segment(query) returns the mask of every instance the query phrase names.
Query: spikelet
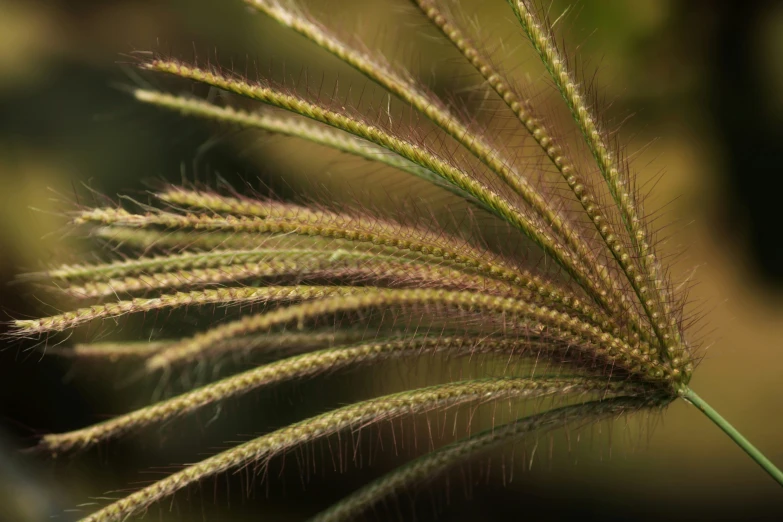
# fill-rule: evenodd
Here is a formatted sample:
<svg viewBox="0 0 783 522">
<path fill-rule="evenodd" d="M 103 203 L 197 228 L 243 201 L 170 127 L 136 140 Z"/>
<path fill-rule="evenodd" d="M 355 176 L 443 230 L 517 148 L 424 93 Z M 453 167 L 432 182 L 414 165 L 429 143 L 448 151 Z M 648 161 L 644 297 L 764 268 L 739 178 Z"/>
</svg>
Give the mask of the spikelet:
<svg viewBox="0 0 783 522">
<path fill-rule="evenodd" d="M 311 522 L 336 522 L 353 519 L 399 490 L 421 482 L 428 481 L 466 459 L 473 458 L 478 454 L 520 439 L 527 435 L 540 433 L 565 426 L 577 430 L 580 424 L 590 423 L 642 410 L 665 406 L 667 399 L 660 397 L 637 398 L 633 397 L 618 397 L 557 408 L 543 413 L 530 416 L 477 434 L 458 441 L 417 459 L 368 484 L 312 519 Z"/>
<path fill-rule="evenodd" d="M 603 380 L 588 380 L 583 377 L 572 380 L 558 379 L 498 379 L 469 381 L 453 383 L 410 391 L 353 404 L 300 422 L 267 434 L 189 466 L 122 499 L 83 519 L 86 522 L 96 522 L 108 520 L 122 520 L 147 508 L 150 504 L 169 496 L 189 485 L 229 469 L 249 463 L 266 460 L 295 446 L 312 441 L 351 427 L 357 429 L 370 422 L 451 407 L 472 402 L 477 403 L 513 398 L 526 398 L 568 394 L 581 395 L 598 391 L 610 395 L 627 389 L 628 385 L 610 386 Z"/>
</svg>

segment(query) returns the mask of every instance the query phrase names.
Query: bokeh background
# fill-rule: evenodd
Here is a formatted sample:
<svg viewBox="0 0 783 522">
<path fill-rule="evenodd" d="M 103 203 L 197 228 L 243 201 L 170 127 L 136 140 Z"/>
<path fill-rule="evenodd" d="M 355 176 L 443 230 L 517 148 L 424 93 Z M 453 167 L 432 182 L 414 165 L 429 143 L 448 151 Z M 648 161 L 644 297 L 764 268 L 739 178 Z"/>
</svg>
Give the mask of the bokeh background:
<svg viewBox="0 0 783 522">
<path fill-rule="evenodd" d="M 692 386 L 779 465 L 783 465 L 783 246 L 781 210 L 783 145 L 783 3 L 774 1 L 716 2 L 708 0 L 577 1 L 558 30 L 580 58 L 608 102 L 609 118 L 624 122 L 621 133 L 642 179 L 656 180 L 649 204 L 668 233 L 662 251 L 675 255 L 674 279 L 693 281 L 692 309 L 704 315 L 693 335 L 708 348 Z M 329 155 L 301 154 L 302 144 L 241 135 L 136 104 L 126 88 L 158 81 L 134 71 L 129 53 L 152 48 L 187 58 L 219 55 L 222 63 L 259 64 L 258 71 L 296 78 L 304 68 L 331 88 L 337 70 L 342 81 L 360 86 L 363 80 L 303 40 L 246 11 L 239 1 L 175 0 L 105 1 L 0 0 L 0 307 L 8 317 L 36 315 L 47 309 L 30 285 L 10 284 L 18 274 L 71 258 L 87 244 L 63 239 L 62 203 L 90 189 L 102 194 L 139 193 L 160 179 L 265 183 L 286 196 L 312 171 L 324 172 L 332 193 L 366 191 L 359 164 Z M 522 458 L 512 483 L 503 485 L 500 456 L 486 479 L 487 461 L 476 462 L 469 489 L 460 481 L 437 482 L 416 496 L 402 495 L 397 502 L 368 516 L 374 520 L 488 520 L 779 520 L 783 510 L 783 492 L 702 415 L 678 401 L 660 418 L 635 420 L 589 431 L 592 441 L 576 444 L 562 433 L 554 435 L 529 471 Z M 123 369 L 75 365 L 13 343 L 0 351 L 0 519 L 10 521 L 71 520 L 92 509 L 87 503 L 107 491 L 130 487 L 173 464 L 192 461 L 230 439 L 242 438 L 368 394 L 367 376 L 322 378 L 236 401 L 220 414 L 221 429 L 212 429 L 208 415 L 75 456 L 55 459 L 19 453 L 41 433 L 72 429 L 147 402 L 155 393 L 154 386 L 123 386 Z M 395 458 L 378 458 L 374 466 L 315 474 L 304 485 L 294 464 L 266 483 L 231 490 L 208 483 L 149 513 L 156 520 L 302 520 L 394 465 Z M 392 60 L 407 60 L 435 90 L 463 90 L 478 82 L 402 0 L 311 0 L 308 5 L 324 20 L 382 50 Z M 523 78 L 532 62 L 503 0 L 460 2 L 492 48 L 514 62 L 506 67 Z M 554 1 L 550 12 L 559 13 L 570 3 Z"/>
</svg>

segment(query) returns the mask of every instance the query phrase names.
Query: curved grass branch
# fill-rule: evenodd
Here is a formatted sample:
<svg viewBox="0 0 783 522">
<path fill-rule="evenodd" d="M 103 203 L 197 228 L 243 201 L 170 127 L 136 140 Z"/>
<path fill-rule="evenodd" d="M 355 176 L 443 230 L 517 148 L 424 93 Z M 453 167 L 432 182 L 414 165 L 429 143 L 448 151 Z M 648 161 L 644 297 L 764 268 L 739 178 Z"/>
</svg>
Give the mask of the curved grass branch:
<svg viewBox="0 0 783 522">
<path fill-rule="evenodd" d="M 120 521 L 147 508 L 152 504 L 170 496 L 188 486 L 232 468 L 253 463 L 262 465 L 273 457 L 302 444 L 314 441 L 345 429 L 359 430 L 370 424 L 407 415 L 448 408 L 467 403 L 485 403 L 506 400 L 561 395 L 578 395 L 590 393 L 619 394 L 628 389 L 627 385 L 615 385 L 606 382 L 580 378 L 576 379 L 490 379 L 460 382 L 403 392 L 346 406 L 277 430 L 193 464 L 113 503 L 84 518 L 82 522 L 101 522 Z"/>
<path fill-rule="evenodd" d="M 671 398 L 616 397 L 562 407 L 520 419 L 488 430 L 463 439 L 418 458 L 396 469 L 363 487 L 311 519 L 310 522 L 344 522 L 355 518 L 400 490 L 418 483 L 432 480 L 452 467 L 504 444 L 525 439 L 529 435 L 565 427 L 571 429 L 647 409 L 664 406 Z"/>
<path fill-rule="evenodd" d="M 23 320 L 14 320 L 14 326 L 18 329 L 16 335 L 34 335 L 52 332 L 62 332 L 97 320 L 117 318 L 129 314 L 143 313 L 161 309 L 208 305 L 212 304 L 233 305 L 245 303 L 260 303 L 264 302 L 320 298 L 336 293 L 349 293 L 353 287 L 314 286 L 299 285 L 293 286 L 246 287 L 196 290 L 166 294 L 149 298 L 136 298 L 86 307 L 39 319 Z"/>
<path fill-rule="evenodd" d="M 78 264 L 62 265 L 39 274 L 31 274 L 35 278 L 45 277 L 62 281 L 104 281 L 116 278 L 155 273 L 164 273 L 182 270 L 217 268 L 238 264 L 248 264 L 279 257 L 305 255 L 312 253 L 318 255 L 319 251 L 308 249 L 279 249 L 260 248 L 249 250 L 220 250 L 208 252 L 191 252 L 178 255 L 170 255 L 138 258 L 99 264 Z M 347 252 L 344 254 L 359 258 L 372 256 L 369 254 Z"/>
<path fill-rule="evenodd" d="M 462 242 L 442 234 L 436 237 L 417 229 L 387 222 L 331 213 L 309 211 L 300 213 L 298 207 L 292 206 L 276 209 L 261 201 L 242 201 L 231 198 L 189 192 L 185 194 L 178 194 L 177 203 L 187 197 L 190 201 L 188 205 L 211 205 L 208 210 L 219 211 L 224 207 L 243 206 L 245 211 L 234 210 L 228 215 L 189 214 L 185 215 L 163 212 L 132 214 L 122 209 L 108 208 L 97 208 L 80 212 L 73 221 L 77 224 L 94 223 L 131 227 L 164 227 L 168 229 L 185 229 L 240 233 L 280 235 L 290 234 L 333 241 L 342 240 L 357 244 L 365 244 L 374 248 L 389 248 L 387 255 L 408 252 L 413 255 L 412 259 L 430 258 L 437 263 L 462 265 L 525 287 L 533 284 L 536 289 L 550 285 L 526 271 L 516 270 L 498 258 L 488 260 L 488 255 Z M 165 199 L 173 200 L 170 194 L 164 194 Z M 332 244 L 332 252 L 341 251 Z"/>
<path fill-rule="evenodd" d="M 674 377 L 668 365 L 661 365 L 640 346 L 633 346 L 599 327 L 545 306 L 539 306 L 518 298 L 500 297 L 474 291 L 449 291 L 438 289 L 390 289 L 369 287 L 296 285 L 292 286 L 247 287 L 197 290 L 95 305 L 40 319 L 14 321 L 18 335 L 32 335 L 64 331 L 98 320 L 170 308 L 216 304 L 230 305 L 297 300 L 316 300 L 308 306 L 300 307 L 293 306 L 258 316 L 250 316 L 212 329 L 205 333 L 164 350 L 149 360 L 148 369 L 164 368 L 173 361 L 192 357 L 213 343 L 295 321 L 300 324 L 307 318 L 366 308 L 393 307 L 416 305 L 489 312 L 514 318 L 533 333 L 561 337 L 578 346 L 586 341 L 596 353 L 632 372 L 654 379 Z"/>
<path fill-rule="evenodd" d="M 625 274 L 628 281 L 640 300 L 646 300 L 645 294 L 642 290 L 643 279 L 639 272 L 635 258 L 627 253 L 622 241 L 612 225 L 607 219 L 590 187 L 580 176 L 574 163 L 570 160 L 547 127 L 530 102 L 515 92 L 513 88 L 472 43 L 467 39 L 453 22 L 429 0 L 411 0 L 422 11 L 441 32 L 463 55 L 480 74 L 513 113 L 558 171 L 578 201 L 598 232 L 608 250 Z M 633 305 L 621 295 L 620 303 L 626 314 L 633 318 L 630 325 L 635 326 L 642 323 Z M 651 341 L 646 329 L 639 332 L 647 341 Z"/>
<path fill-rule="evenodd" d="M 174 229 L 185 228 L 215 232 L 226 231 L 249 234 L 289 234 L 326 239 L 348 241 L 354 248 L 358 245 L 366 245 L 375 249 L 383 246 L 386 254 L 406 252 L 414 255 L 413 259 L 430 258 L 435 262 L 460 269 L 466 267 L 490 278 L 499 279 L 528 290 L 542 300 L 562 306 L 588 318 L 602 328 L 620 335 L 620 328 L 615 322 L 583 300 L 548 281 L 525 270 L 515 269 L 499 259 L 487 259 L 485 255 L 462 243 L 446 240 L 443 233 L 436 238 L 428 237 L 413 229 L 398 226 L 390 230 L 380 224 L 325 214 L 291 214 L 286 210 L 283 218 L 269 219 L 269 207 L 260 202 L 249 202 L 188 192 L 185 196 L 195 205 L 197 200 L 202 204 L 234 206 L 241 205 L 247 209 L 242 213 L 265 212 L 264 219 L 232 215 L 219 217 L 200 215 L 182 215 L 167 213 L 136 215 L 120 209 L 102 208 L 81 212 L 75 220 L 76 223 L 98 223 L 112 225 L 142 227 L 161 226 Z M 228 241 L 230 234 L 222 241 Z"/>
<path fill-rule="evenodd" d="M 626 274 L 634 281 L 634 288 L 656 335 L 659 339 L 663 356 L 668 358 L 676 370 L 684 372 L 684 383 L 688 381 L 692 372 L 691 360 L 679 330 L 679 323 L 673 314 L 667 294 L 663 275 L 655 255 L 647 240 L 647 235 L 632 194 L 630 183 L 621 173 L 618 158 L 608 145 L 604 132 L 600 129 L 598 121 L 588 106 L 581 88 L 571 75 L 550 31 L 536 18 L 528 0 L 508 0 L 525 32 L 561 94 L 572 114 L 595 160 L 619 211 L 629 235 L 634 255 L 642 267 L 643 275 L 634 271 Z M 619 264 L 625 271 L 630 264 L 630 256 Z"/>
<path fill-rule="evenodd" d="M 197 98 L 173 95 L 148 89 L 137 89 L 132 92 L 137 100 L 181 113 L 186 116 L 194 116 L 244 128 L 260 130 L 276 134 L 294 137 L 404 171 L 447 190 L 490 211 L 492 211 L 467 193 L 435 176 L 428 170 L 388 150 L 344 132 L 309 122 L 303 118 L 268 114 L 261 112 L 250 112 L 227 106 L 220 106 Z"/>
<path fill-rule="evenodd" d="M 408 306 L 464 310 L 499 315 L 511 326 L 522 327 L 532 335 L 543 335 L 566 344 L 576 350 L 582 349 L 643 378 L 675 382 L 670 368 L 636 346 L 632 346 L 595 326 L 561 312 L 517 299 L 491 296 L 470 291 L 461 292 L 431 289 L 388 289 L 362 287 L 332 298 L 325 298 L 243 318 L 211 329 L 163 350 L 148 360 L 147 366 L 150 370 L 164 368 L 178 361 L 191 359 L 216 342 L 263 331 L 293 322 L 303 325 L 305 320 L 337 313 L 367 309 L 391 309 Z"/>
<path fill-rule="evenodd" d="M 155 59 L 143 65 L 147 69 L 197 81 L 302 115 L 365 139 L 389 150 L 425 168 L 468 193 L 486 205 L 499 217 L 521 231 L 555 260 L 581 286 L 600 304 L 607 310 L 617 309 L 614 296 L 608 294 L 605 286 L 601 280 L 591 278 L 592 271 L 583 264 L 585 259 L 591 259 L 586 247 L 575 256 L 557 240 L 551 237 L 537 222 L 513 206 L 500 194 L 467 175 L 459 169 L 430 152 L 412 143 L 386 132 L 378 127 L 333 111 L 295 96 L 261 85 L 253 85 L 239 78 L 232 78 L 216 72 L 186 65 L 172 60 Z"/>
<path fill-rule="evenodd" d="M 566 219 L 557 212 L 536 189 L 505 160 L 501 151 L 494 147 L 477 132 L 472 131 L 435 96 L 426 92 L 413 80 L 402 76 L 387 65 L 347 44 L 300 12 L 286 8 L 274 0 L 243 0 L 248 4 L 269 16 L 281 24 L 293 30 L 356 69 L 423 114 L 469 151 L 518 194 L 552 229 L 556 237 L 572 251 L 580 262 L 589 268 L 593 268 L 593 275 L 610 295 L 611 300 L 619 301 L 624 297 L 614 285 L 605 268 L 598 261 L 580 235 L 576 233 Z M 503 219 L 509 218 L 501 213 Z"/>
<path fill-rule="evenodd" d="M 345 329 L 343 330 L 317 330 L 302 332 L 265 333 L 257 336 L 237 337 L 213 345 L 199 355 L 201 359 L 216 359 L 222 355 L 245 356 L 253 352 L 266 352 L 272 355 L 290 355 L 291 351 L 299 352 L 328 347 L 356 344 L 369 338 L 377 340 L 402 337 L 405 332 L 397 330 L 370 332 L 364 329 Z M 181 341 L 181 339 L 165 339 L 160 341 L 120 342 L 106 342 L 84 343 L 71 346 L 50 346 L 45 349 L 47 354 L 79 359 L 86 359 L 115 362 L 119 362 L 149 358 Z"/>
<path fill-rule="evenodd" d="M 112 342 L 84 343 L 71 346 L 50 346 L 45 349 L 46 354 L 81 359 L 94 359 L 113 362 L 147 358 L 167 346 L 171 345 L 175 341 L 142 341 L 138 342 Z"/>
<path fill-rule="evenodd" d="M 362 243 L 374 249 L 389 248 L 388 252 L 372 252 L 409 258 L 414 261 L 426 260 L 458 268 L 469 268 L 489 276 L 498 277 L 529 289 L 531 284 L 537 289 L 552 283 L 542 280 L 498 255 L 477 247 L 470 242 L 437 229 L 412 226 L 370 215 L 340 213 L 274 201 L 232 197 L 209 192 L 189 190 L 173 187 L 159 194 L 159 198 L 166 203 L 200 211 L 207 211 L 218 215 L 180 216 L 164 212 L 161 217 L 130 215 L 123 210 L 107 209 L 94 209 L 83 212 L 76 217 L 77 222 L 88 221 L 129 226 L 161 225 L 166 227 L 223 228 L 248 231 L 258 234 L 296 234 L 330 241 L 319 246 L 338 256 L 359 254 L 350 252 Z M 352 249 L 341 249 L 338 240 L 352 241 Z M 264 218 L 259 220 L 242 218 Z M 279 245 L 275 250 L 283 250 Z"/>
<path fill-rule="evenodd" d="M 212 251 L 216 249 L 253 249 L 267 246 L 273 242 L 278 242 L 278 238 L 273 239 L 267 236 L 242 233 L 225 233 L 218 231 L 212 231 L 208 232 L 143 229 L 130 228 L 121 226 L 104 226 L 92 228 L 91 233 L 92 237 L 117 246 L 132 248 L 146 253 L 153 252 L 197 252 L 202 253 Z"/>
<path fill-rule="evenodd" d="M 220 285 L 261 277 L 289 277 L 298 284 L 307 279 L 379 283 L 387 282 L 390 287 L 416 285 L 464 290 L 469 289 L 513 297 L 531 297 L 531 292 L 504 282 L 489 279 L 446 267 L 431 266 L 423 263 L 361 252 L 343 251 L 322 251 L 301 249 L 219 256 L 210 253 L 203 261 L 200 255 L 177 256 L 170 264 L 173 269 L 168 269 L 166 258 L 157 258 L 147 262 L 142 260 L 138 263 L 126 262 L 94 267 L 100 272 L 116 272 L 127 271 L 125 277 L 99 278 L 95 273 L 92 281 L 65 284 L 63 290 L 74 297 L 89 298 L 152 290 L 204 285 Z M 215 267 L 176 269 L 177 264 L 191 262 L 197 263 L 205 261 L 216 263 Z M 166 267 L 168 271 L 133 272 L 145 265 L 161 270 Z M 78 270 L 87 273 L 91 267 L 82 264 Z"/>
<path fill-rule="evenodd" d="M 489 281 L 481 277 L 468 275 L 456 270 L 411 263 L 375 260 L 332 260 L 330 255 L 311 254 L 306 257 L 259 261 L 204 269 L 184 270 L 126 277 L 126 278 L 84 283 L 67 287 L 65 291 L 74 297 L 89 298 L 111 296 L 142 291 L 206 285 L 222 285 L 260 277 L 287 277 L 297 283 L 313 279 L 341 283 L 372 283 L 376 285 L 388 281 L 390 287 L 421 286 L 464 290 L 472 289 L 498 295 L 530 297 L 530 293 L 499 282 Z"/>
<path fill-rule="evenodd" d="M 39 449 L 56 454 L 68 451 L 83 450 L 108 439 L 116 437 L 151 424 L 159 424 L 212 404 L 245 394 L 262 387 L 288 380 L 301 379 L 323 373 L 332 372 L 345 367 L 373 363 L 392 358 L 429 355 L 447 352 L 449 356 L 457 357 L 467 355 L 499 353 L 515 357 L 522 356 L 528 347 L 515 341 L 481 336 L 443 336 L 431 338 L 393 340 L 366 343 L 352 347 L 338 347 L 305 354 L 267 364 L 226 378 L 175 397 L 82 429 L 60 434 L 45 435 L 39 443 Z"/>
</svg>

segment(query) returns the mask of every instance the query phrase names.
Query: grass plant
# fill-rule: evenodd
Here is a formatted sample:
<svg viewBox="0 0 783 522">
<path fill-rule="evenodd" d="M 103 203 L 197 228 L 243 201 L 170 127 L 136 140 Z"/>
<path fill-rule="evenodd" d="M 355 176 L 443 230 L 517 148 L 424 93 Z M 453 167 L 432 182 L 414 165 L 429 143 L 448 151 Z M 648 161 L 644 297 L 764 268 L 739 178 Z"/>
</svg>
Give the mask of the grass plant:
<svg viewBox="0 0 783 522">
<path fill-rule="evenodd" d="M 244 0 L 248 7 L 275 20 L 352 67 L 393 96 L 448 146 L 435 146 L 426 132 L 394 120 L 390 112 L 376 118 L 327 97 L 302 95 L 293 89 L 216 66 L 146 52 L 137 63 L 142 71 L 220 90 L 225 96 L 206 99 L 142 87 L 132 90 L 137 101 L 222 125 L 270 133 L 332 149 L 428 182 L 465 201 L 473 215 L 501 224 L 510 244 L 522 236 L 557 270 L 488 244 L 480 234 L 451 230 L 433 216 L 390 216 L 362 207 L 344 209 L 190 186 L 169 186 L 156 192 L 150 205 L 131 202 L 76 210 L 71 225 L 138 254 L 102 263 L 57 266 L 29 278 L 48 281 L 80 305 L 56 315 L 16 321 L 13 336 L 44 339 L 128 315 L 220 306 L 240 311 L 230 320 L 216 321 L 192 335 L 141 342 L 137 340 L 55 347 L 54 354 L 108 361 L 142 360 L 144 373 L 168 372 L 194 361 L 208 363 L 220 356 L 298 347 L 300 351 L 109 420 L 71 432 L 43 436 L 39 449 L 55 454 L 84 449 L 142 427 L 162 423 L 268 385 L 391 359 L 478 356 L 505 361 L 545 361 L 546 370 L 515 376 L 516 365 L 509 365 L 508 374 L 413 389 L 344 406 L 281 428 L 187 466 L 95 511 L 85 521 L 125 520 L 190 485 L 230 469 L 263 463 L 300 445 L 340 432 L 403 416 L 544 397 L 558 397 L 567 404 L 520 418 L 437 450 L 368 485 L 317 517 L 320 522 L 350 519 L 389 495 L 494 446 L 546 430 L 661 409 L 676 399 L 687 400 L 703 412 L 783 486 L 783 474 L 689 387 L 699 354 L 687 338 L 681 288 L 670 281 L 630 168 L 554 36 L 553 26 L 529 0 L 508 0 L 510 9 L 542 63 L 583 144 L 575 145 L 565 138 L 569 131 L 506 73 L 458 25 L 444 1 L 414 0 L 405 3 L 455 48 L 526 136 L 544 162 L 525 164 L 463 108 L 432 93 L 414 76 L 321 24 L 294 3 L 274 0 Z M 581 145 L 590 153 L 587 161 L 577 153 Z"/>
</svg>

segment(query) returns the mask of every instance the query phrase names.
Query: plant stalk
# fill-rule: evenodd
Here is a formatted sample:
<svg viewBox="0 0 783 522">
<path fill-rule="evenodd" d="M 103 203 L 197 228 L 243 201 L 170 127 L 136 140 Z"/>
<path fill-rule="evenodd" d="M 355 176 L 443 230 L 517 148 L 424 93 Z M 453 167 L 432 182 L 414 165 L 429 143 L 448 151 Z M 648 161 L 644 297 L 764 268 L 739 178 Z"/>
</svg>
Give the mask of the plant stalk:
<svg viewBox="0 0 783 522">
<path fill-rule="evenodd" d="M 776 481 L 783 486 L 783 472 L 779 469 L 757 448 L 751 443 L 724 418 L 706 402 L 690 388 L 685 387 L 681 395 L 684 399 L 702 412 L 720 428 Z"/>
</svg>

